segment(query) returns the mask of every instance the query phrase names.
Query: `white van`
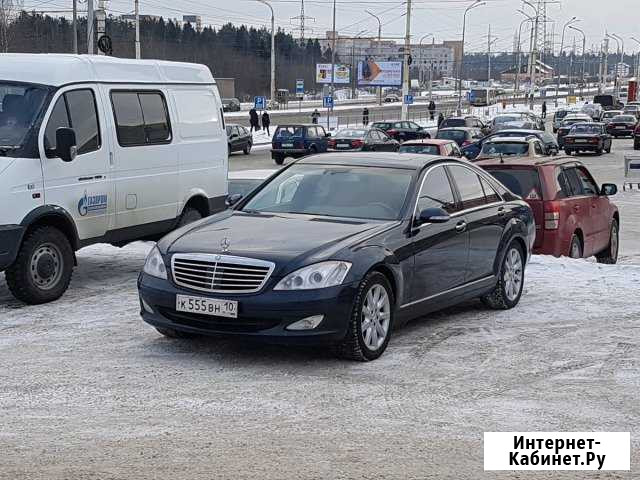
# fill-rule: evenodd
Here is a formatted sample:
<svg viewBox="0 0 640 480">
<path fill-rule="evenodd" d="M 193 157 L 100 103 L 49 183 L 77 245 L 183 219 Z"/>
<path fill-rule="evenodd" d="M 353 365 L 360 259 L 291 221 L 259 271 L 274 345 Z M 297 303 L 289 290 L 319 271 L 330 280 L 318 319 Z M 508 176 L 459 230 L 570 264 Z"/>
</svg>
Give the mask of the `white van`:
<svg viewBox="0 0 640 480">
<path fill-rule="evenodd" d="M 227 192 L 228 153 L 221 101 L 214 79 L 207 67 L 195 64 L 121 59 L 101 56 L 33 54 L 2 54 L 0 58 L 0 271 L 4 271 L 9 288 L 16 297 L 32 305 L 58 299 L 67 289 L 75 262 L 75 251 L 90 244 L 105 243 L 120 245 L 139 239 L 157 238 L 179 226 L 224 209 Z"/>
</svg>

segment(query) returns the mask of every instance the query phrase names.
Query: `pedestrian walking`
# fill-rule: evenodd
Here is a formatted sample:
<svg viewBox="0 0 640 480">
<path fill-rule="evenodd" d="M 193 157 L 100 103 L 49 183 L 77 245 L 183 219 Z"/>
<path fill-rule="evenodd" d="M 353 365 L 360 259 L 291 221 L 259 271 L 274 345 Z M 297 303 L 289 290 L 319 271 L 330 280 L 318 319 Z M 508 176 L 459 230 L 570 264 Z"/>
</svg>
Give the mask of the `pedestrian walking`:
<svg viewBox="0 0 640 480">
<path fill-rule="evenodd" d="M 270 137 L 270 117 L 267 111 L 265 110 L 262 116 L 262 128 L 267 131 L 267 133 Z"/>
<path fill-rule="evenodd" d="M 317 108 L 316 108 L 311 115 L 312 123 L 314 124 L 318 124 L 318 121 L 321 115 L 320 114 Z"/>
<path fill-rule="evenodd" d="M 369 109 L 366 107 L 364 107 L 363 112 L 363 125 L 366 126 L 369 124 Z"/>
<path fill-rule="evenodd" d="M 545 100 L 542 105 L 542 118 L 545 119 L 546 119 L 547 115 L 547 105 Z"/>
<path fill-rule="evenodd" d="M 257 112 L 254 107 L 249 111 L 250 123 L 250 130 L 251 132 L 260 130 L 259 119 Z"/>
<path fill-rule="evenodd" d="M 435 102 L 432 100 L 431 100 L 428 106 L 429 116 L 430 116 L 430 120 L 433 121 L 435 116 L 436 106 Z"/>
<path fill-rule="evenodd" d="M 441 125 L 444 121 L 444 116 L 442 112 L 441 111 L 438 117 L 438 127 L 439 129 Z"/>
</svg>

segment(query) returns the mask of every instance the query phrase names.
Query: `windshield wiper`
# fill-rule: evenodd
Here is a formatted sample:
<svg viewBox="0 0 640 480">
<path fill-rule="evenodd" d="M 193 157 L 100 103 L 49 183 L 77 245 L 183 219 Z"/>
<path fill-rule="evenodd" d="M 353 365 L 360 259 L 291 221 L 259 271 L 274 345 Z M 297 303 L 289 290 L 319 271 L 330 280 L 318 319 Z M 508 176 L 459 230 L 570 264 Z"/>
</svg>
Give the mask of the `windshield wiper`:
<svg viewBox="0 0 640 480">
<path fill-rule="evenodd" d="M 19 146 L 11 145 L 0 145 L 0 155 L 5 157 L 8 151 L 16 150 L 20 148 Z"/>
</svg>

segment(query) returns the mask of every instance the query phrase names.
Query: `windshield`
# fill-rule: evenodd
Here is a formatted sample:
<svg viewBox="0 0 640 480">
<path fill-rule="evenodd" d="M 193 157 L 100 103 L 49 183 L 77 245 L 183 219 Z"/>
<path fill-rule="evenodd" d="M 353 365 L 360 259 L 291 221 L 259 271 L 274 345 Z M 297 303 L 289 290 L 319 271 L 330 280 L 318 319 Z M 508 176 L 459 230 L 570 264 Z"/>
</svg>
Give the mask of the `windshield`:
<svg viewBox="0 0 640 480">
<path fill-rule="evenodd" d="M 345 129 L 340 131 L 335 134 L 335 137 L 346 138 L 362 138 L 365 136 L 366 132 L 365 130 L 353 130 L 349 129 L 349 130 Z"/>
<path fill-rule="evenodd" d="M 442 123 L 440 128 L 457 127 L 465 127 L 466 125 L 466 120 L 464 119 L 447 119 Z"/>
<path fill-rule="evenodd" d="M 573 125 L 577 123 L 584 123 L 589 121 L 589 120 L 584 118 L 580 118 L 578 119 L 568 119 L 564 121 L 563 121 L 562 125 L 565 126 L 569 126 Z"/>
<path fill-rule="evenodd" d="M 20 83 L 0 82 L 0 148 L 18 148 L 22 146 L 27 135 L 41 111 L 49 90 L 45 87 Z"/>
<path fill-rule="evenodd" d="M 488 142 L 483 145 L 481 152 L 481 155 L 486 155 L 495 156 L 502 155 L 506 156 L 517 155 L 526 155 L 529 151 L 529 147 L 528 143 L 514 142 L 502 142 L 496 143 L 492 142 Z"/>
<path fill-rule="evenodd" d="M 466 139 L 466 131 L 462 130 L 439 130 L 436 137 L 439 139 L 446 139 L 458 141 L 462 141 Z"/>
<path fill-rule="evenodd" d="M 253 179 L 242 179 L 240 180 L 229 180 L 228 185 L 228 192 L 229 196 L 239 194 L 243 196 L 247 196 L 247 195 L 265 180 Z"/>
<path fill-rule="evenodd" d="M 399 150 L 399 153 L 411 153 L 420 154 L 439 155 L 439 150 L 438 146 L 434 145 L 402 145 Z"/>
<path fill-rule="evenodd" d="M 412 180 L 412 171 L 406 170 L 385 168 L 296 164 L 283 172 L 266 185 L 243 207 L 242 211 L 300 214 L 380 220 L 394 220 L 399 218 Z"/>
<path fill-rule="evenodd" d="M 524 117 L 520 115 L 518 116 L 499 116 L 494 119 L 493 122 L 496 125 L 521 121 L 525 118 Z"/>
<path fill-rule="evenodd" d="M 604 112 L 603 117 L 604 118 L 613 118 L 619 115 L 620 115 L 621 112 L 617 111 L 607 111 L 609 112 Z"/>
<path fill-rule="evenodd" d="M 596 125 L 584 124 L 577 124 L 571 128 L 570 133 L 573 134 L 596 134 L 601 133 L 600 127 Z"/>
</svg>

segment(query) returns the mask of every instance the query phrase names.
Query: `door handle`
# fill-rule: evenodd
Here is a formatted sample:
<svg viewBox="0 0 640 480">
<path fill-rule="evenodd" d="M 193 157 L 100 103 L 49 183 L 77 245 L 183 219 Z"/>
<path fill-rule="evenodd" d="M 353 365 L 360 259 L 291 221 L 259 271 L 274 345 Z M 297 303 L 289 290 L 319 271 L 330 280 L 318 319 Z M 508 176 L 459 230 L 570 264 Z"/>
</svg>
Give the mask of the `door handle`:
<svg viewBox="0 0 640 480">
<path fill-rule="evenodd" d="M 580 206 L 576 205 L 573 207 L 574 211 L 578 212 L 580 210 Z"/>
<path fill-rule="evenodd" d="M 504 207 L 499 207 L 497 213 L 498 216 L 504 216 L 506 213 Z"/>
<path fill-rule="evenodd" d="M 465 221 L 460 221 L 455 227 L 456 231 L 460 233 L 465 231 L 467 227 L 467 222 Z"/>
</svg>

